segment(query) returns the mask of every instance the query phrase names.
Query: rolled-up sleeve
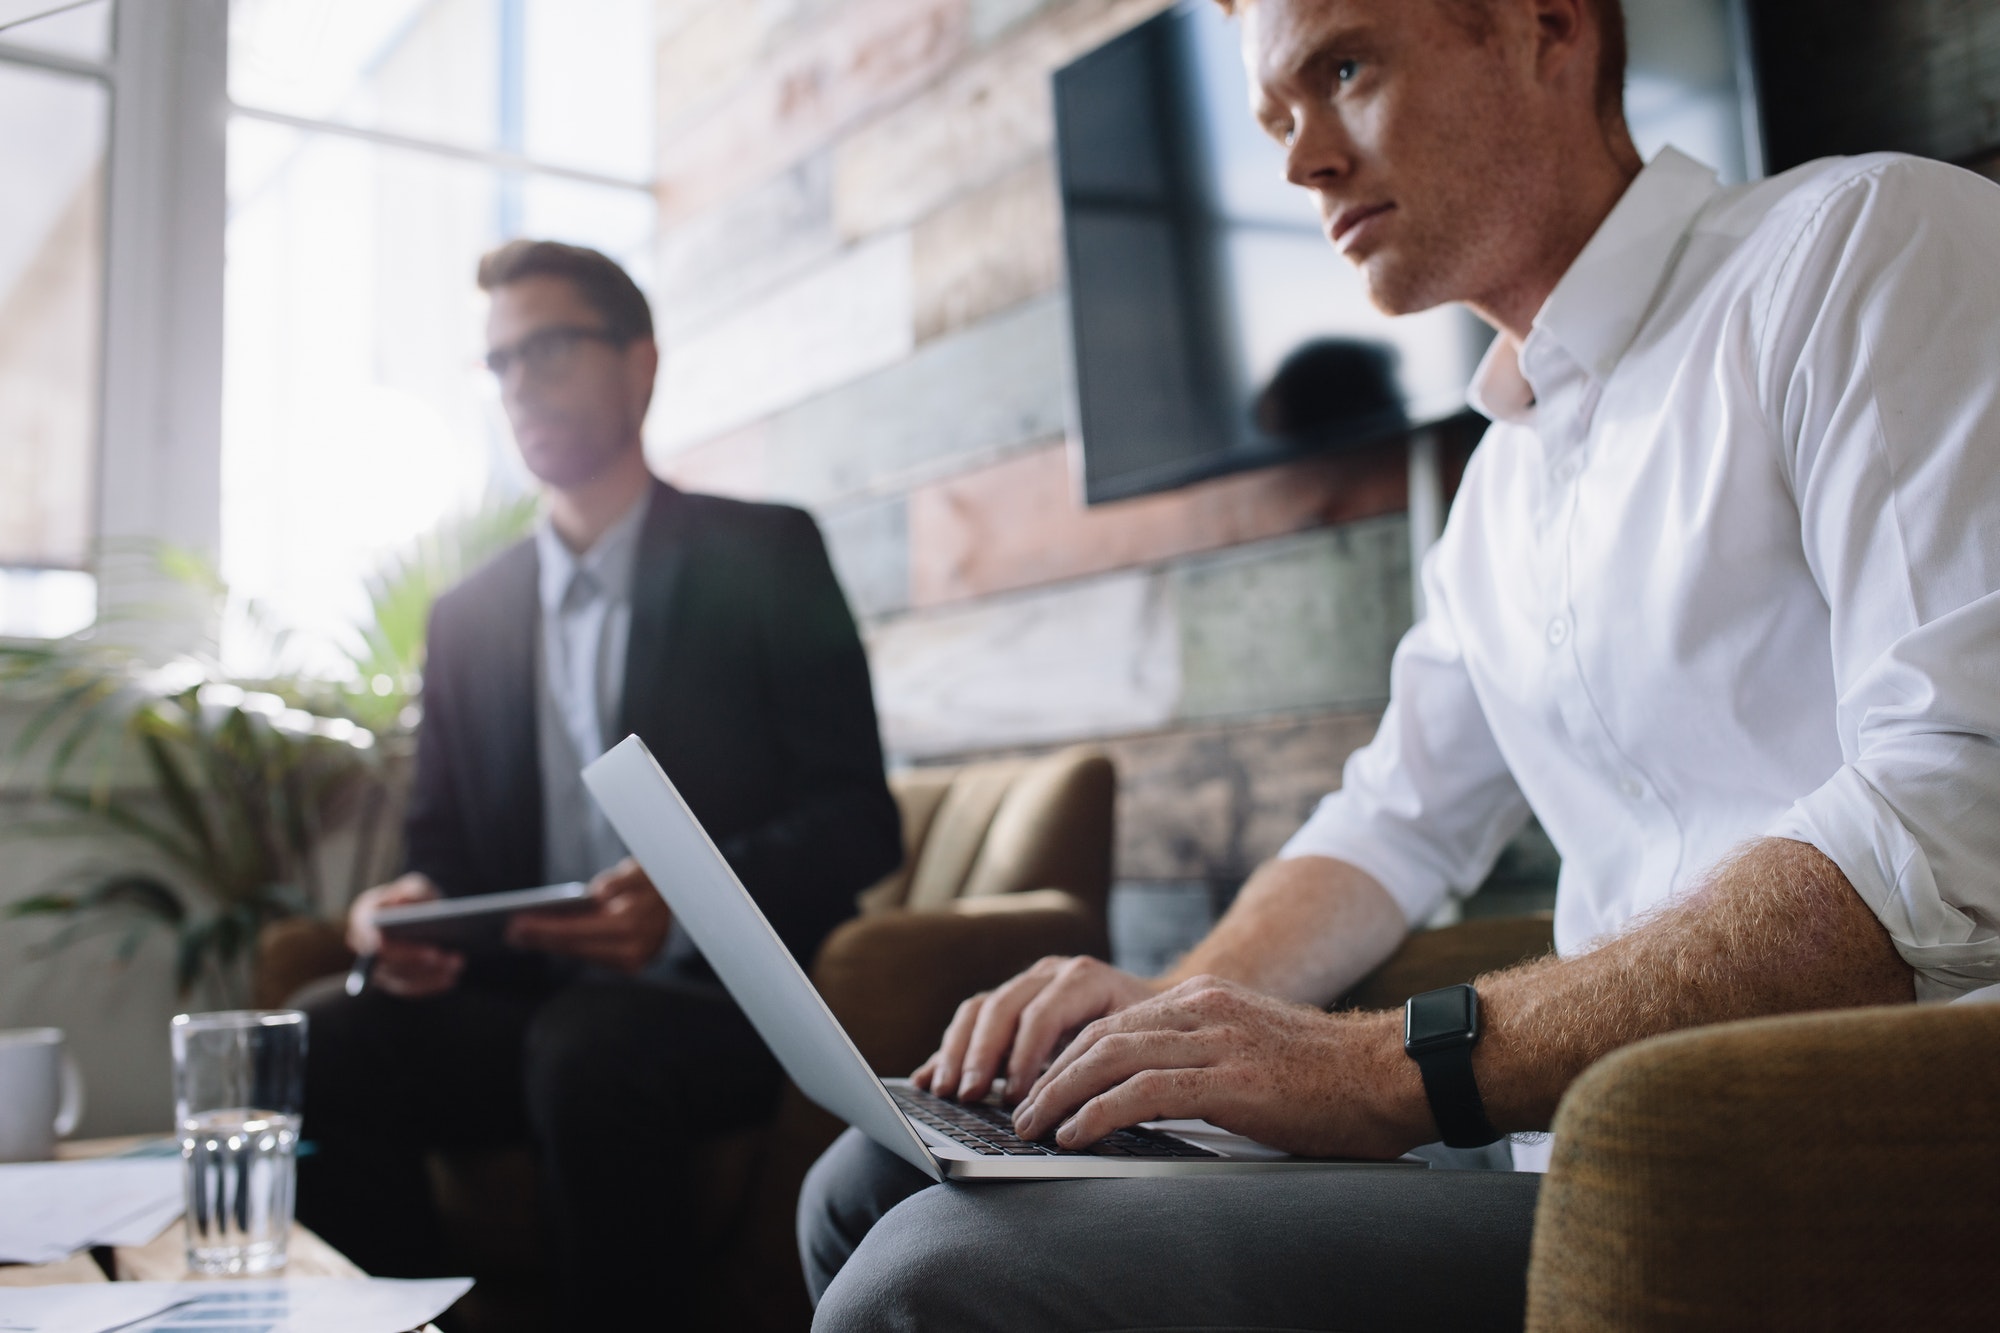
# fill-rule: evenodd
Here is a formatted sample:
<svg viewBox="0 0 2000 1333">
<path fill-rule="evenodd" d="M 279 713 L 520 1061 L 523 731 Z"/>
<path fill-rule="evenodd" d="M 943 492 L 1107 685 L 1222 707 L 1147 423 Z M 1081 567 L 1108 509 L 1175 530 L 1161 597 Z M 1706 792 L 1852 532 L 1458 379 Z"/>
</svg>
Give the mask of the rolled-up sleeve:
<svg viewBox="0 0 2000 1333">
<path fill-rule="evenodd" d="M 1843 766 L 1765 831 L 1815 846 L 1837 864 L 1915 970 L 1918 998 L 1945 999 L 2000 981 L 2000 445 L 2000 192 L 1972 174 L 1903 159 L 1857 178 L 1825 203 L 1769 289 L 1772 315 L 1760 352 L 1760 379 L 1799 506 L 1805 556 L 1829 609 Z"/>
<path fill-rule="evenodd" d="M 1374 739 L 1347 759 L 1341 788 L 1328 795 L 1280 851 L 1280 859 L 1322 855 L 1350 863 L 1376 879 L 1397 902 L 1411 926 L 1422 923 L 1451 893 L 1468 894 L 1483 881 L 1507 840 L 1525 824 L 1529 810 L 1495 742 L 1468 674 L 1452 624 L 1448 597 L 1437 576 L 1440 552 L 1433 551 L 1423 570 L 1428 614 L 1402 638 L 1392 660 L 1390 701 Z M 1464 540 L 1464 534 L 1448 527 L 1444 543 Z"/>
</svg>

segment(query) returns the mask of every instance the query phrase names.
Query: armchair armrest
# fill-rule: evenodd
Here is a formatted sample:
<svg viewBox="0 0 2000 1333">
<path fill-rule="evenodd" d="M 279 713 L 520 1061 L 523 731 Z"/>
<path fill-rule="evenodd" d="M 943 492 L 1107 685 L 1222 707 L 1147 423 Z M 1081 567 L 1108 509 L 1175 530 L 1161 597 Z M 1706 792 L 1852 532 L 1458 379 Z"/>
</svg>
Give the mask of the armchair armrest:
<svg viewBox="0 0 2000 1333">
<path fill-rule="evenodd" d="M 1554 1159 L 1540 1197 L 1532 1247 L 1527 1321 L 1529 1330 L 1743 1330 L 1991 1327 L 1995 1199 L 2000 1197 L 2000 1004 L 1870 1008 L 1724 1024 L 1644 1041 L 1601 1060 L 1571 1086 L 1556 1115 Z"/>
<path fill-rule="evenodd" d="M 295 917 L 267 924 L 259 934 L 252 972 L 253 1001 L 259 1008 L 283 1008 L 292 997 L 312 981 L 347 970 L 355 956 L 345 943 L 344 932 L 339 924 L 309 917 Z"/>
<path fill-rule="evenodd" d="M 813 971 L 814 983 L 875 1070 L 886 1075 L 905 1075 L 931 1053 L 959 1003 L 969 995 L 996 985 L 1047 954 L 1106 953 L 1105 925 L 1082 901 L 1061 890 L 1049 889 L 956 901 L 942 911 L 895 911 L 853 919 L 836 929 L 821 947 Z"/>
<path fill-rule="evenodd" d="M 1389 959 L 1357 984 L 1336 1007 L 1355 1009 L 1380 1009 L 1399 1007 L 1414 994 L 1471 981 L 1482 974 L 1509 967 L 1549 952 L 1552 947 L 1552 918 L 1547 913 L 1513 917 L 1480 918 L 1411 934 Z"/>
</svg>

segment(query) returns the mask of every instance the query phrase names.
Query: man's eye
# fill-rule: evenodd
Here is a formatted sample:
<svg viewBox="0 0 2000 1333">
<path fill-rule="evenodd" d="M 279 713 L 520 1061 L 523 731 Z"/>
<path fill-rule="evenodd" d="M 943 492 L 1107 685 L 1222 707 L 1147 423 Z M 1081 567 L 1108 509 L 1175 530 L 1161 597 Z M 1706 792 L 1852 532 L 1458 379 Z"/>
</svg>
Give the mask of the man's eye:
<svg viewBox="0 0 2000 1333">
<path fill-rule="evenodd" d="M 531 363 L 541 363 L 564 357 L 578 345 L 580 339 L 573 331 L 559 329 L 546 331 L 532 336 L 521 343 L 520 354 Z"/>
<path fill-rule="evenodd" d="M 1360 71 L 1359 61 L 1349 59 L 1339 62 L 1335 67 L 1334 72 L 1337 82 L 1341 84 L 1351 83 L 1358 75 Z"/>
</svg>

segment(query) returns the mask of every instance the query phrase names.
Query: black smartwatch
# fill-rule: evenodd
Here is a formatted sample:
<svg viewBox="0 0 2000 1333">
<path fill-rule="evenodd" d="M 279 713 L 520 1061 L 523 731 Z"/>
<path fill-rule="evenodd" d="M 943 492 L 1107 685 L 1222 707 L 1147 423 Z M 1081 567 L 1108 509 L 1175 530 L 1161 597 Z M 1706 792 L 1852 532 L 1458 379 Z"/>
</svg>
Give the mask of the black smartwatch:
<svg viewBox="0 0 2000 1333">
<path fill-rule="evenodd" d="M 1428 1102 L 1444 1144 L 1454 1148 L 1482 1147 L 1502 1137 L 1492 1126 L 1484 1110 L 1472 1069 L 1471 1052 L 1479 1036 L 1479 1010 L 1477 993 L 1471 985 L 1457 985 L 1412 996 L 1405 1005 L 1405 1052 L 1418 1063 Z"/>
</svg>

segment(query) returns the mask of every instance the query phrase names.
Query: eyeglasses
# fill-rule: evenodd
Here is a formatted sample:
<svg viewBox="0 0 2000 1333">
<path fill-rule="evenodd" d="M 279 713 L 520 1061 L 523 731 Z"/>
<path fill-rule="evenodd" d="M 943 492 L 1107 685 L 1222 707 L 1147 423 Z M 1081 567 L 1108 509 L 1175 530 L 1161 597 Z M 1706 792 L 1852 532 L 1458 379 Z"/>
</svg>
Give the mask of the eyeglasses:
<svg viewBox="0 0 2000 1333">
<path fill-rule="evenodd" d="M 583 343 L 593 340 L 620 347 L 627 341 L 604 329 L 578 326 L 557 326 L 539 330 L 522 338 L 512 345 L 488 349 L 483 363 L 496 379 L 504 380 L 515 365 L 519 364 L 528 375 L 538 377 L 564 374 L 569 369 Z"/>
</svg>

